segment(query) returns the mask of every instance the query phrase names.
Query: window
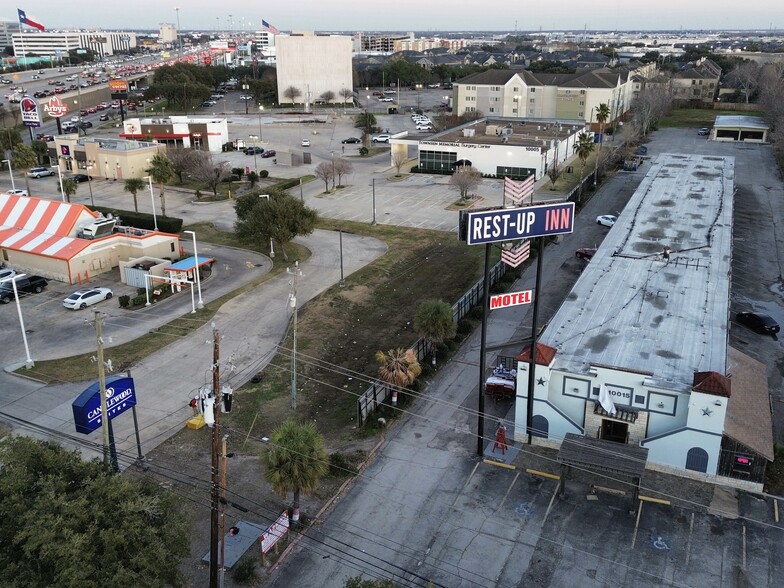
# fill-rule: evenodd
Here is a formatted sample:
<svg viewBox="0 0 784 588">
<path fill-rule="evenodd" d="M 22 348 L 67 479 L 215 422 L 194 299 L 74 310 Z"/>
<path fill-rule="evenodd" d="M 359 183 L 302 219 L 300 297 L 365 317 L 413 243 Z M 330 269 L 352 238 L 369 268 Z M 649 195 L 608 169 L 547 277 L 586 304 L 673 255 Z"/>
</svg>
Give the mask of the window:
<svg viewBox="0 0 784 588">
<path fill-rule="evenodd" d="M 703 473 L 707 473 L 708 457 L 708 453 L 703 449 L 698 447 L 694 447 L 688 450 L 686 461 L 685 469 L 691 470 Z"/>
<path fill-rule="evenodd" d="M 529 103 L 533 104 L 535 103 L 535 99 L 533 98 L 532 97 L 529 101 Z"/>
<path fill-rule="evenodd" d="M 424 150 L 420 152 L 419 166 L 421 170 L 442 171 L 446 171 L 450 170 L 457 159 L 457 154 L 454 152 L 445 152 Z"/>
<path fill-rule="evenodd" d="M 585 95 L 586 91 L 585 93 L 585 90 L 580 90 L 580 94 L 583 95 Z"/>
<path fill-rule="evenodd" d="M 585 112 L 581 111 L 579 112 L 578 113 L 578 117 L 582 118 L 584 117 L 584 113 Z"/>
<path fill-rule="evenodd" d="M 493 107 L 489 107 L 489 112 L 491 113 L 495 112 L 495 108 Z"/>
<path fill-rule="evenodd" d="M 584 104 L 584 101 L 580 100 L 582 101 L 579 101 L 579 105 L 582 106 L 584 106 L 585 102 Z"/>
<path fill-rule="evenodd" d="M 537 92 L 536 91 L 536 88 L 530 88 L 530 92 L 533 93 Z"/>
<path fill-rule="evenodd" d="M 549 432 L 549 422 L 544 416 L 540 415 L 534 415 L 532 421 L 532 436 L 544 438 L 548 438 Z"/>
</svg>

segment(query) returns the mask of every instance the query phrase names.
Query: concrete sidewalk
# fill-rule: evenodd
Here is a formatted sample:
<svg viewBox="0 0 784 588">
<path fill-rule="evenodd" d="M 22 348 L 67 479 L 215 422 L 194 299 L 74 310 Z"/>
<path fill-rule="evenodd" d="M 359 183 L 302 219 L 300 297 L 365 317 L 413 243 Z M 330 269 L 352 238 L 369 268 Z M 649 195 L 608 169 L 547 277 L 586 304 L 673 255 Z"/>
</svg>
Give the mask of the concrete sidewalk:
<svg viewBox="0 0 784 588">
<path fill-rule="evenodd" d="M 145 454 L 180 430 L 191 415 L 189 401 L 200 386 L 211 381 L 212 344 L 212 324 L 207 324 L 191 334 L 176 341 L 147 358 L 132 369 L 137 395 L 137 410 L 143 450 Z M 213 320 L 221 335 L 221 380 L 237 388 L 271 360 L 287 327 L 291 314 L 287 304 L 291 277 L 283 273 L 260 286 L 233 299 L 220 309 Z M 3 412 L 70 435 L 75 434 L 71 403 L 91 382 L 45 386 L 19 382 L 15 376 L 1 374 L 0 385 Z M 313 256 L 302 264 L 297 301 L 299 307 L 339 281 L 340 277 L 339 239 L 337 233 L 321 230 L 295 240 L 310 249 Z M 385 253 L 387 245 L 373 238 L 349 234 L 343 234 L 343 262 L 345 275 L 349 275 Z M 132 458 L 136 451 L 132 416 L 129 411 L 113 421 L 117 450 Z M 84 439 L 101 444 L 99 429 Z M 73 445 L 89 458 L 100 455 Z M 106 357 L 113 356 L 109 348 Z M 127 459 L 120 467 L 128 466 Z"/>
</svg>

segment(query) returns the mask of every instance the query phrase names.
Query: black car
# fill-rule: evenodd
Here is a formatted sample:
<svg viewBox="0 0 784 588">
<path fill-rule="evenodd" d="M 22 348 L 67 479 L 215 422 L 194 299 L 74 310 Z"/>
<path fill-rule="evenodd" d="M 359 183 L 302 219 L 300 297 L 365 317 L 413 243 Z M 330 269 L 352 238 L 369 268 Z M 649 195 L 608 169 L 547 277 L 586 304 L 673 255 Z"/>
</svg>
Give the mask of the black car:
<svg viewBox="0 0 784 588">
<path fill-rule="evenodd" d="M 18 294 L 27 293 L 40 293 L 46 287 L 48 283 L 46 279 L 40 276 L 29 276 L 15 279 Z M 9 281 L 0 283 L 0 302 L 7 304 L 14 300 L 13 284 Z"/>
<path fill-rule="evenodd" d="M 93 127 L 93 123 L 89 121 L 82 121 L 79 123 L 79 127 L 83 129 Z"/>
<path fill-rule="evenodd" d="M 264 153 L 264 149 L 262 147 L 256 146 L 252 146 L 254 147 L 249 147 L 245 148 L 244 153 L 247 155 L 262 154 Z"/>
<path fill-rule="evenodd" d="M 360 139 L 355 137 L 351 137 L 340 141 L 344 144 L 354 144 L 361 143 Z"/>
<path fill-rule="evenodd" d="M 736 321 L 741 324 L 753 330 L 758 333 L 765 334 L 777 334 L 780 330 L 780 326 L 773 318 L 768 315 L 754 312 L 741 312 L 736 314 Z"/>
<path fill-rule="evenodd" d="M 276 156 L 276 151 L 274 150 L 268 150 L 263 152 L 261 156 L 261 157 L 266 158 L 271 158 Z"/>
<path fill-rule="evenodd" d="M 80 183 L 90 181 L 92 178 L 85 174 L 75 174 L 71 177 L 75 182 Z"/>
</svg>

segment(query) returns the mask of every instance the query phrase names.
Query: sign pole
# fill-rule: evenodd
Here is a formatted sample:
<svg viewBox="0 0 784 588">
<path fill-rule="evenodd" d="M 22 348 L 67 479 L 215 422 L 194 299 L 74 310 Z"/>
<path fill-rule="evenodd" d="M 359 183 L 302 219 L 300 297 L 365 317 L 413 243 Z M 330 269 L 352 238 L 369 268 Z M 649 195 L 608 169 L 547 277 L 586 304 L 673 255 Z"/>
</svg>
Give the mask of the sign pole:
<svg viewBox="0 0 784 588">
<path fill-rule="evenodd" d="M 144 462 L 144 456 L 142 452 L 142 448 L 140 439 L 140 435 L 137 415 L 136 406 L 135 403 L 132 407 L 132 412 L 137 448 L 137 464 L 140 465 Z M 131 378 L 131 372 L 129 368 L 126 372 L 128 378 Z"/>
<path fill-rule="evenodd" d="M 119 467 L 117 455 L 115 442 L 113 432 L 112 419 L 108 419 L 109 448 L 110 450 L 110 460 L 113 473 L 119 473 L 120 469 Z"/>
<path fill-rule="evenodd" d="M 534 292 L 532 325 L 531 348 L 528 381 L 528 391 L 526 423 L 528 439 L 528 444 L 532 444 L 533 429 L 532 425 L 534 396 L 535 375 L 538 315 L 543 261 L 544 244 L 542 236 L 536 239 L 537 245 L 537 268 Z"/>
<path fill-rule="evenodd" d="M 478 411 L 477 436 L 477 454 L 481 457 L 484 452 L 484 393 L 486 364 L 485 363 L 487 324 L 489 304 L 489 284 L 491 243 L 486 243 L 485 248 L 483 295 L 482 302 L 483 306 L 479 366 L 479 388 Z"/>
<path fill-rule="evenodd" d="M 103 444 L 103 459 L 104 465 L 108 470 L 109 464 L 109 446 L 110 442 L 109 427 L 109 422 L 107 406 L 103 342 L 102 333 L 102 318 L 99 310 L 95 310 L 95 325 L 97 344 L 97 353 L 98 373 L 100 396 L 101 421 Z"/>
</svg>

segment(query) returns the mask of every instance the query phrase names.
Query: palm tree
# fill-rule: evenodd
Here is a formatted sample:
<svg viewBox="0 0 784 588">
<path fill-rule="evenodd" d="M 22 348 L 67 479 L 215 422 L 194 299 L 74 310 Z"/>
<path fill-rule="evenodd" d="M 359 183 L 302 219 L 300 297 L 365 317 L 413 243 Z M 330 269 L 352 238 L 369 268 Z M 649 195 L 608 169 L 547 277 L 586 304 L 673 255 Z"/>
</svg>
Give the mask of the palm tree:
<svg viewBox="0 0 784 588">
<path fill-rule="evenodd" d="M 139 213 L 138 212 L 138 208 L 137 193 L 144 189 L 145 185 L 144 181 L 139 178 L 130 178 L 125 180 L 124 185 L 124 191 L 131 193 L 133 197 L 134 203 L 135 212 Z"/>
<path fill-rule="evenodd" d="M 595 147 L 592 137 L 588 133 L 582 132 L 578 135 L 574 148 L 574 149 L 581 162 L 580 185 L 579 195 L 581 198 L 583 187 L 584 172 L 587 159 L 593 151 Z"/>
<path fill-rule="evenodd" d="M 77 190 L 78 186 L 77 182 L 71 178 L 62 178 L 62 190 L 69 204 L 71 201 L 71 196 L 75 194 Z"/>
<path fill-rule="evenodd" d="M 600 126 L 600 146 L 603 141 L 603 136 L 605 128 L 605 125 L 610 115 L 610 109 L 608 103 L 601 103 L 598 107 L 596 113 L 596 119 Z"/>
<path fill-rule="evenodd" d="M 171 180 L 175 175 L 174 169 L 171 162 L 165 154 L 157 153 L 150 161 L 150 167 L 145 170 L 155 182 L 159 184 L 162 216 L 166 217 L 165 206 L 165 184 Z"/>
<path fill-rule="evenodd" d="M 432 299 L 426 301 L 421 304 L 415 316 L 414 323 L 416 330 L 421 337 L 430 343 L 432 352 L 432 366 L 436 366 L 436 345 L 454 337 L 456 333 L 456 326 L 452 309 L 449 304 L 441 300 Z"/>
<path fill-rule="evenodd" d="M 413 349 L 406 349 L 398 348 L 396 349 L 391 349 L 385 353 L 381 351 L 377 352 L 375 359 L 381 364 L 379 368 L 379 378 L 392 388 L 392 405 L 396 407 L 397 403 L 398 388 L 403 388 L 412 384 L 421 373 L 421 369 L 415 353 Z"/>
<path fill-rule="evenodd" d="M 292 420 L 287 420 L 271 433 L 270 439 L 261 456 L 265 469 L 265 478 L 271 484 L 274 491 L 285 498 L 288 492 L 293 492 L 293 508 L 292 521 L 297 524 L 300 514 L 300 494 L 307 494 L 317 488 L 321 478 L 328 473 L 329 463 L 322 436 L 317 431 L 313 423 L 300 424 Z"/>
<path fill-rule="evenodd" d="M 18 143 L 13 146 L 12 157 L 11 159 L 13 168 L 17 170 L 26 170 L 37 165 L 37 155 L 33 149 L 23 143 Z M 29 178 L 25 172 L 24 174 L 26 187 L 28 194 L 32 196 L 29 183 Z"/>
</svg>

